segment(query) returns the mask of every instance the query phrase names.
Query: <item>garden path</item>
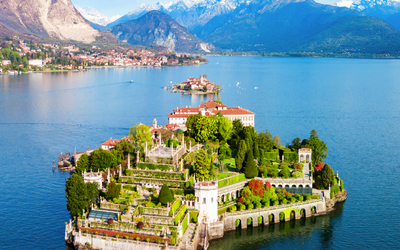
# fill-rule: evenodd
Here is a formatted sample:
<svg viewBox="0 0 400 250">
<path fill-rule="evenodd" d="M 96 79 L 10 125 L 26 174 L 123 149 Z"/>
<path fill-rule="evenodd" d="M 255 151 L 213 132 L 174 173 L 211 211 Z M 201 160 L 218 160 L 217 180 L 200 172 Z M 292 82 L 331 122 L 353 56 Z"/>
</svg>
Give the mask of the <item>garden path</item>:
<svg viewBox="0 0 400 250">
<path fill-rule="evenodd" d="M 191 223 L 190 223 L 185 233 L 182 238 L 182 243 L 183 243 L 182 245 L 190 244 L 190 241 L 194 232 L 196 225 L 197 224 Z"/>
</svg>

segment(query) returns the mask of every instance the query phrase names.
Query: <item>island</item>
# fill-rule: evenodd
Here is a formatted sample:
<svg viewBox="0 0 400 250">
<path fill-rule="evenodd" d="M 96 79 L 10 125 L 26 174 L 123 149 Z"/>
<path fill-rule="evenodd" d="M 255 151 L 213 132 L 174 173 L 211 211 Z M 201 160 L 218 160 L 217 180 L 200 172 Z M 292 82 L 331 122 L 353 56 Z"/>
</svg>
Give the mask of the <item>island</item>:
<svg viewBox="0 0 400 250">
<path fill-rule="evenodd" d="M 172 92 L 177 92 L 187 94 L 208 94 L 212 93 L 217 94 L 220 92 L 220 86 L 206 79 L 208 75 L 204 74 L 199 77 L 200 78 L 195 78 L 193 77 L 189 78 L 185 81 L 178 84 L 173 85 L 171 89 Z M 166 86 L 166 90 L 170 87 Z"/>
<path fill-rule="evenodd" d="M 65 240 L 77 249 L 84 249 L 89 246 L 95 249 L 207 249 L 210 240 L 223 237 L 225 231 L 304 219 L 313 216 L 324 215 L 335 209 L 335 203 L 346 201 L 347 195 L 343 181 L 324 160 L 328 152 L 327 147 L 314 129 L 306 139 L 296 138 L 286 147 L 281 145 L 279 136 L 274 137 L 267 131 L 259 132 L 254 129 L 255 114 L 247 109 L 228 107 L 222 103 L 209 101 L 194 109 L 199 113 L 189 114 L 188 108 L 178 108 L 173 112 L 187 112 L 185 123 L 160 125 L 155 118 L 152 125 L 138 123 L 129 130 L 129 134 L 120 140 L 112 138 L 102 143 L 100 148 L 74 154 L 71 161 L 74 165 L 74 172 L 66 182 L 67 209 L 71 212 L 71 219 L 65 223 Z M 239 114 L 244 110 L 253 114 Z M 253 121 L 245 123 L 250 117 Z"/>
</svg>

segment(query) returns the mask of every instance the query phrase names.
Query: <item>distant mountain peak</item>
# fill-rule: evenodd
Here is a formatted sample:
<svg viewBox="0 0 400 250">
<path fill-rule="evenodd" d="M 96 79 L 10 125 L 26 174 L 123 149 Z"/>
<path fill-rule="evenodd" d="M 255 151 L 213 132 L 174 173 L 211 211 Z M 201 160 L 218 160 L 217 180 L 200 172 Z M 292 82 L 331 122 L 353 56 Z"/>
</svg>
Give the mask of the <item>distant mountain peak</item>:
<svg viewBox="0 0 400 250">
<path fill-rule="evenodd" d="M 79 6 L 75 6 L 75 7 L 81 14 L 84 18 L 93 23 L 105 26 L 106 25 L 116 20 L 121 17 L 121 15 L 117 15 L 112 17 L 109 17 L 103 14 L 102 14 L 96 9 L 92 7 L 89 7 L 83 8 Z"/>
<path fill-rule="evenodd" d="M 140 18 L 114 26 L 111 31 L 115 35 L 121 40 L 129 43 L 133 45 L 152 46 L 156 46 L 156 45 L 165 47 L 172 51 L 183 51 L 187 52 L 194 51 L 204 51 L 208 52 L 215 49 L 213 45 L 202 42 L 198 37 L 191 33 L 184 27 L 179 24 L 169 16 L 166 14 L 156 10 L 153 10 L 148 12 Z"/>
</svg>

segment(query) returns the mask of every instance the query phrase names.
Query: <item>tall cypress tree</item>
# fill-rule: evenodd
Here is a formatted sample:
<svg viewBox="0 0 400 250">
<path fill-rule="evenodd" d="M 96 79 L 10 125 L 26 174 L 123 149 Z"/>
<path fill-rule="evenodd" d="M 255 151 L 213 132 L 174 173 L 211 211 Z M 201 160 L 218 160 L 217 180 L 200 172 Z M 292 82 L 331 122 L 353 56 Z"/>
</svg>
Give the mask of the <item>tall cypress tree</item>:
<svg viewBox="0 0 400 250">
<path fill-rule="evenodd" d="M 253 178 L 257 176 L 258 176 L 258 169 L 254 160 L 253 154 L 252 150 L 248 150 L 247 154 L 246 159 L 244 170 L 244 171 L 246 178 Z"/>
<path fill-rule="evenodd" d="M 247 150 L 247 145 L 245 141 L 244 140 L 240 140 L 238 151 L 235 158 L 236 167 L 238 170 L 242 170 L 243 166 L 243 162 L 244 162 Z"/>
<path fill-rule="evenodd" d="M 166 184 L 164 184 L 161 189 L 158 197 L 159 201 L 160 202 L 164 205 L 165 205 L 169 202 L 172 202 L 174 198 L 172 192 Z"/>
</svg>

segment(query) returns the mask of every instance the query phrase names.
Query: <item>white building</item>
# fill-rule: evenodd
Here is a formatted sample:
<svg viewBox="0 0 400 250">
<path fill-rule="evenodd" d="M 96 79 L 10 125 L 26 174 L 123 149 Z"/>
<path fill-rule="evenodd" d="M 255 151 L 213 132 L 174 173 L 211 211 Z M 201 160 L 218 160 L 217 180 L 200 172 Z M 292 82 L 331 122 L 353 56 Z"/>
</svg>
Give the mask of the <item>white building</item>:
<svg viewBox="0 0 400 250">
<path fill-rule="evenodd" d="M 30 66 L 34 66 L 43 67 L 44 65 L 44 64 L 43 60 L 39 59 L 31 59 L 33 60 L 29 60 L 29 64 Z"/>
<path fill-rule="evenodd" d="M 209 101 L 200 105 L 199 107 L 184 107 L 175 109 L 173 113 L 168 114 L 169 124 L 173 124 L 182 125 L 186 124 L 188 116 L 197 114 L 201 114 L 203 116 L 213 116 L 219 113 L 226 117 L 232 121 L 237 119 L 241 120 L 244 126 L 250 126 L 255 127 L 255 113 L 243 108 L 239 107 L 227 107 L 226 105 L 217 103 L 213 101 Z"/>
<path fill-rule="evenodd" d="M 195 184 L 195 195 L 196 197 L 195 208 L 199 211 L 198 220 L 201 224 L 203 222 L 208 224 L 218 222 L 218 203 L 217 199 L 218 195 L 218 182 L 200 182 Z"/>
<path fill-rule="evenodd" d="M 4 60 L 0 63 L 4 66 L 11 64 L 11 61 L 9 60 Z"/>
<path fill-rule="evenodd" d="M 101 143 L 101 148 L 105 150 L 108 150 L 109 151 L 115 147 L 118 142 L 120 142 L 120 140 L 116 139 L 109 138 L 111 139 L 105 142 Z"/>
<path fill-rule="evenodd" d="M 102 187 L 102 184 L 103 180 L 102 173 L 99 172 L 97 173 L 92 172 L 86 173 L 87 172 L 83 173 L 83 178 L 85 183 L 89 182 L 94 183 L 98 183 L 99 189 L 103 188 Z"/>
</svg>

